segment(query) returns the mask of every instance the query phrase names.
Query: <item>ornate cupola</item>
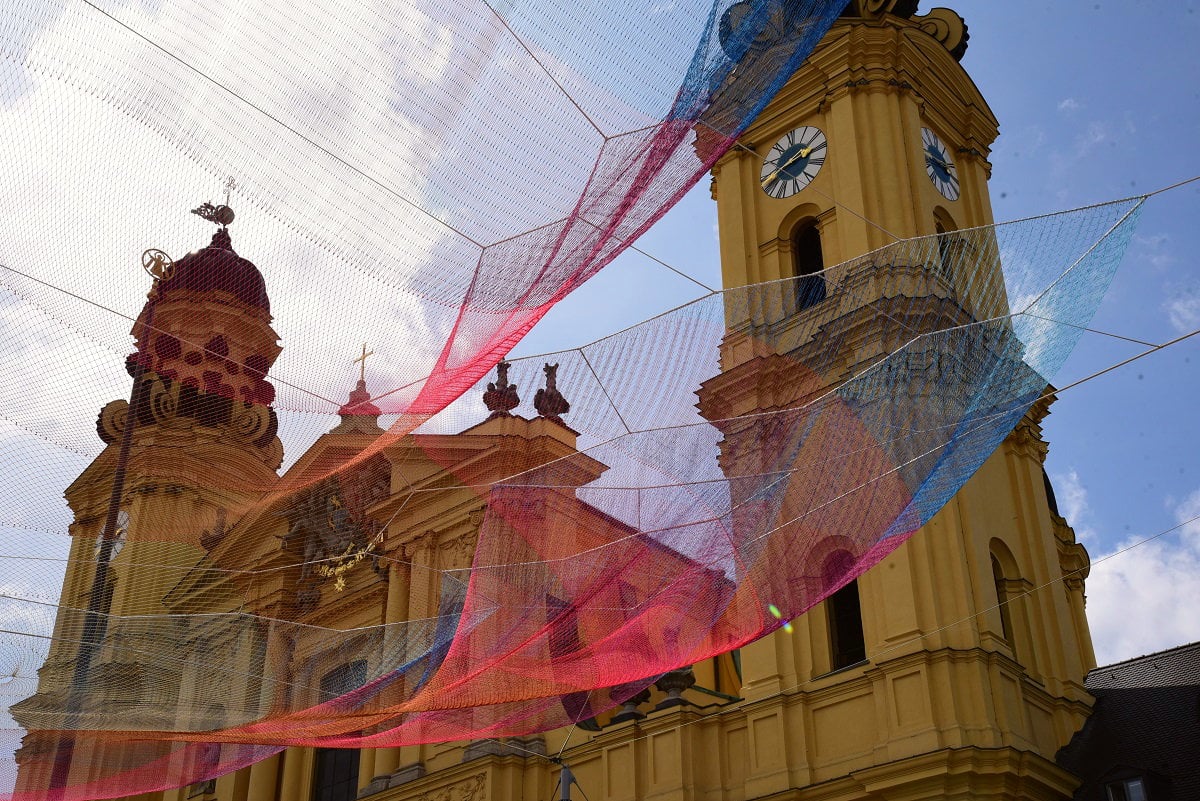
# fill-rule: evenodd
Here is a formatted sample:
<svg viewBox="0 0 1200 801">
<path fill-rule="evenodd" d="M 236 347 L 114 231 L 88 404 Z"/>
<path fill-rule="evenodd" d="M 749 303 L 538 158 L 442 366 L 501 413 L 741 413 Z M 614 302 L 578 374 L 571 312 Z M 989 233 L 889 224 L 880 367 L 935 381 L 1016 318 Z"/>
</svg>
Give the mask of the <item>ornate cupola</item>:
<svg viewBox="0 0 1200 801">
<path fill-rule="evenodd" d="M 220 226 L 209 244 L 173 262 L 163 261 L 156 285 L 132 329 L 137 349 L 127 358 L 127 369 L 139 382 L 139 390 L 147 396 L 138 405 L 137 427 L 166 424 L 172 435 L 184 436 L 179 444 L 189 446 L 218 441 L 241 448 L 273 471 L 283 460 L 273 403 L 276 391 L 266 375 L 282 349 L 271 323 L 270 306 L 263 277 L 254 264 L 234 251 L 228 225 L 234 217 L 230 207 L 204 204 L 193 212 Z M 128 407 L 122 400 L 109 405 L 101 416 L 99 431 L 106 443 L 116 441 L 120 426 L 112 414 Z"/>
<path fill-rule="evenodd" d="M 221 225 L 209 244 L 178 259 L 157 287 L 157 296 L 146 303 L 132 331 L 138 346 L 132 358 L 143 360 L 143 367 L 167 379 L 202 392 L 265 406 L 273 403 L 275 391 L 265 375 L 281 351 L 277 334 L 271 327 L 270 306 L 263 277 L 253 263 L 235 253 L 227 225 Z M 232 220 L 232 212 L 225 206 L 214 209 L 208 203 L 194 211 L 212 221 Z M 152 327 L 147 324 L 151 305 L 155 307 Z"/>
</svg>

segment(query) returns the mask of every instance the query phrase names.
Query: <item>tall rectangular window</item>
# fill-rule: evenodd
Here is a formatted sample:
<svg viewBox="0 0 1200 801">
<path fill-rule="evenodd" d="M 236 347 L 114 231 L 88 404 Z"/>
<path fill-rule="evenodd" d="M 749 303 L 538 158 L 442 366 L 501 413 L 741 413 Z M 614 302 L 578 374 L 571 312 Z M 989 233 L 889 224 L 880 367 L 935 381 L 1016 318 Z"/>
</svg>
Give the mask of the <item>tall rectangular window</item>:
<svg viewBox="0 0 1200 801">
<path fill-rule="evenodd" d="M 353 801 L 357 798 L 360 753 L 358 749 L 317 748 L 314 755 L 315 761 L 312 801 Z M 320 682 L 320 702 L 326 702 L 343 695 L 363 685 L 366 680 L 366 660 L 356 660 L 327 673 Z"/>
<path fill-rule="evenodd" d="M 831 669 L 837 670 L 866 660 L 865 641 L 861 617 L 861 606 L 857 581 L 856 579 L 840 589 L 826 600 L 827 607 L 831 649 Z"/>
</svg>

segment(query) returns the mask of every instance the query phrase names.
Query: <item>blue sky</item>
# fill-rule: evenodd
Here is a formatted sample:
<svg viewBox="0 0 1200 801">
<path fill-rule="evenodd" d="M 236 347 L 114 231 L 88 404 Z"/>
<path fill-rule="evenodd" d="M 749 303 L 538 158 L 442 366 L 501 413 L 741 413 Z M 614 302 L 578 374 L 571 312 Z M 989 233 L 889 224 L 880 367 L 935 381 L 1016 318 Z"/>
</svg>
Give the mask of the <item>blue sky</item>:
<svg viewBox="0 0 1200 801">
<path fill-rule="evenodd" d="M 1001 136 L 993 147 L 991 193 L 998 222 L 1154 191 L 1200 173 L 1200 56 L 1200 3 L 1157 2 L 1097 3 L 974 2 L 952 4 L 966 19 L 972 35 L 964 63 L 1001 122 Z M 1112 554 L 1200 513 L 1200 417 L 1195 399 L 1200 389 L 1200 340 L 1200 335 L 1062 393 L 1045 426 L 1051 449 L 1048 466 L 1063 511 L 1092 555 L 1094 566 L 1088 585 L 1088 609 L 1101 665 L 1199 639 L 1200 620 L 1191 609 L 1200 592 L 1200 525 L 1194 523 L 1124 553 Z M 1200 186 L 1200 182 L 1150 198 L 1123 266 L 1092 324 L 1097 330 L 1160 344 L 1200 327 Z M 528 355 L 583 343 L 697 296 L 703 291 L 637 253 L 627 253 L 552 312 L 515 352 Z M 714 206 L 704 181 L 639 242 L 640 247 L 711 286 L 719 282 Z M 1054 383 L 1062 387 L 1146 350 L 1145 346 L 1088 333 Z"/>
</svg>

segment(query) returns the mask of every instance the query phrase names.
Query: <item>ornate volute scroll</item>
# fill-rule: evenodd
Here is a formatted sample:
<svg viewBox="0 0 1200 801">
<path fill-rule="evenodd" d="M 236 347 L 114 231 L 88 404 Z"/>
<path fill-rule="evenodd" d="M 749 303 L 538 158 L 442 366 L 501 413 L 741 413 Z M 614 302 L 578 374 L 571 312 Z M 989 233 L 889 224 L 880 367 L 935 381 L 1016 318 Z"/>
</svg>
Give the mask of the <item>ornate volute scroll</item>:
<svg viewBox="0 0 1200 801">
<path fill-rule="evenodd" d="M 98 436 L 106 445 L 118 442 L 127 422 L 129 407 L 128 401 L 120 398 L 107 403 L 100 411 L 97 420 L 96 427 Z"/>
<path fill-rule="evenodd" d="M 919 4 L 919 0 L 853 0 L 849 12 L 866 19 L 877 19 L 887 14 L 907 19 L 913 16 L 916 12 Z"/>
<path fill-rule="evenodd" d="M 961 61 L 968 47 L 969 33 L 964 19 L 951 9 L 938 7 L 931 10 L 928 14 L 912 18 L 913 22 L 917 23 L 923 31 L 929 34 L 946 48 L 956 60 Z"/>
<path fill-rule="evenodd" d="M 956 60 L 961 60 L 967 49 L 969 37 L 967 26 L 962 17 L 951 9 L 939 7 L 931 9 L 926 15 L 916 15 L 920 0 L 852 0 L 844 15 L 870 20 L 879 20 L 888 15 L 910 20 L 944 46 Z"/>
</svg>

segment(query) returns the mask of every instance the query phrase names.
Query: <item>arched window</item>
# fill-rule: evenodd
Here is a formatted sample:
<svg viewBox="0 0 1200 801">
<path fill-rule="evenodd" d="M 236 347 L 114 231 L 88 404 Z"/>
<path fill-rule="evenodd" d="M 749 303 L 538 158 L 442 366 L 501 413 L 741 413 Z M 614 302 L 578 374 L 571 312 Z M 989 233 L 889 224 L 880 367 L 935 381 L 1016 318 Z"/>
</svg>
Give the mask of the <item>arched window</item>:
<svg viewBox="0 0 1200 801">
<path fill-rule="evenodd" d="M 820 232 L 814 219 L 800 224 L 793 232 L 792 241 L 793 268 L 797 279 L 795 284 L 796 308 L 798 312 L 811 307 L 826 299 L 826 284 L 822 272 L 824 265 Z"/>
<path fill-rule="evenodd" d="M 1001 620 L 1003 636 L 1010 646 L 1014 645 L 1011 615 L 1007 586 L 1007 580 L 1004 575 L 1004 571 L 997 557 L 993 553 L 991 560 L 993 579 Z"/>
<path fill-rule="evenodd" d="M 862 626 L 861 605 L 857 580 L 855 578 L 826 599 L 826 606 L 830 640 L 830 668 L 836 670 L 860 663 L 866 659 L 864 634 Z M 853 556 L 845 550 L 839 550 L 830 555 L 825 561 L 823 576 L 827 586 L 837 584 L 853 566 Z"/>
<path fill-rule="evenodd" d="M 1019 564 L 1008 546 L 998 538 L 993 538 L 989 548 L 993 581 L 1001 626 L 1000 634 L 1011 649 L 1013 657 L 1032 675 L 1036 676 L 1038 672 L 1035 643 L 1030 616 L 1034 613 L 1033 600 L 1028 596 L 1030 585 L 1024 578 Z"/>
<path fill-rule="evenodd" d="M 962 269 L 970 269 L 970 265 L 964 263 L 969 247 L 964 239 L 957 234 L 958 225 L 945 209 L 939 207 L 934 210 L 935 224 L 939 257 L 938 272 L 946 282 L 953 283 L 955 272 Z"/>
</svg>

